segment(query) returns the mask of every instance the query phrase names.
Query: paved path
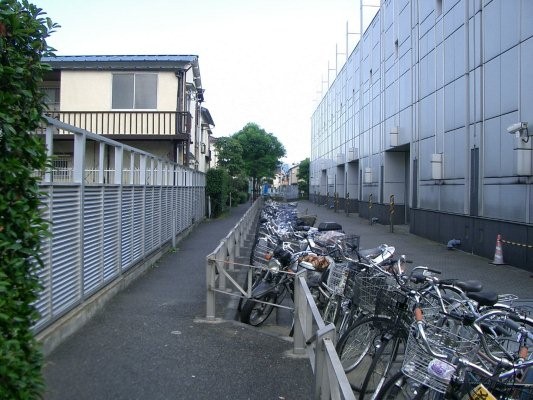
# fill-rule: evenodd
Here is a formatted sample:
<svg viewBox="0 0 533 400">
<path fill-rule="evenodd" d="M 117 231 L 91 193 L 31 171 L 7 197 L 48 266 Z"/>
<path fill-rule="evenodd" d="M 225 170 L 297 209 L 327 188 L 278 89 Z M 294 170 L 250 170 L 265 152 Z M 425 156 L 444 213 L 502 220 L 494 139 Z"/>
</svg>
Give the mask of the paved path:
<svg viewBox="0 0 533 400">
<path fill-rule="evenodd" d="M 86 399 L 145 399 L 149 400 L 170 399 L 311 399 L 313 376 L 307 358 L 291 358 L 292 343 L 276 336 L 233 321 L 216 324 L 198 321 L 205 316 L 206 285 L 205 280 L 205 258 L 231 229 L 245 212 L 248 204 L 233 208 L 228 217 L 201 223 L 190 235 L 178 244 L 179 250 L 168 254 L 153 268 L 110 301 L 104 309 L 46 358 L 44 372 L 46 387 L 45 400 Z M 229 300 L 223 296 L 217 296 L 221 307 Z"/>
</svg>

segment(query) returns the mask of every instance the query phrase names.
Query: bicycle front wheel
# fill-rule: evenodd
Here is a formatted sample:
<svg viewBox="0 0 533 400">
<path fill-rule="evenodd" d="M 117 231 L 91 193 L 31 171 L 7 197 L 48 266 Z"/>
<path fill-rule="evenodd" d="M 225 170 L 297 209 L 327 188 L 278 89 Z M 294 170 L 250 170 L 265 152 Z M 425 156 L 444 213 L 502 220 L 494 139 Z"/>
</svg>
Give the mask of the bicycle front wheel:
<svg viewBox="0 0 533 400">
<path fill-rule="evenodd" d="M 380 390 L 389 377 L 399 371 L 402 365 L 402 355 L 405 350 L 405 335 L 396 331 L 397 332 L 383 333 L 380 347 L 376 352 L 369 367 L 361 387 L 359 399 L 371 398 L 372 395 Z"/>
<path fill-rule="evenodd" d="M 375 353 L 377 344 L 376 339 L 378 339 L 385 328 L 390 326 L 392 322 L 390 318 L 378 316 L 363 318 L 355 323 L 341 337 L 336 347 L 337 353 L 345 372 L 347 373 L 352 371 L 360 365 L 369 351 L 371 351 L 370 357 Z M 367 367 L 370 366 L 371 359 L 367 359 Z"/>
</svg>

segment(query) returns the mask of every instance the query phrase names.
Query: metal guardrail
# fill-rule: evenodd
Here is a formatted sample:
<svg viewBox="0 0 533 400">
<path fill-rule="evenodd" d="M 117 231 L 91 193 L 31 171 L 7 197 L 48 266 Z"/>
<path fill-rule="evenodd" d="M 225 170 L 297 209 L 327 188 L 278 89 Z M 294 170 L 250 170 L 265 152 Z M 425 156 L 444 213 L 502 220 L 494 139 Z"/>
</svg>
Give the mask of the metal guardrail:
<svg viewBox="0 0 533 400">
<path fill-rule="evenodd" d="M 294 351 L 297 355 L 307 352 L 315 378 L 315 399 L 350 400 L 356 400 L 335 348 L 335 326 L 331 324 L 325 324 L 307 285 L 306 278 L 306 270 L 298 273 L 295 279 L 295 292 L 294 301 L 295 305 L 294 324 Z"/>
<path fill-rule="evenodd" d="M 335 349 L 335 328 L 333 324 L 325 325 L 307 285 L 305 270 L 295 275 L 294 318 L 295 322 L 293 352 L 297 354 L 307 354 L 315 377 L 314 398 L 322 400 L 356 400 L 351 387 Z M 254 266 L 235 263 L 235 258 L 240 256 L 240 249 L 258 217 L 262 202 L 259 198 L 211 254 L 206 256 L 206 282 L 207 286 L 206 319 L 211 321 L 216 320 L 216 306 L 215 297 L 216 293 L 243 298 L 251 298 L 251 282 Z M 238 284 L 230 272 L 234 271 L 235 264 L 247 269 L 247 290 Z M 228 290 L 228 280 L 231 285 L 231 291 Z"/>
</svg>

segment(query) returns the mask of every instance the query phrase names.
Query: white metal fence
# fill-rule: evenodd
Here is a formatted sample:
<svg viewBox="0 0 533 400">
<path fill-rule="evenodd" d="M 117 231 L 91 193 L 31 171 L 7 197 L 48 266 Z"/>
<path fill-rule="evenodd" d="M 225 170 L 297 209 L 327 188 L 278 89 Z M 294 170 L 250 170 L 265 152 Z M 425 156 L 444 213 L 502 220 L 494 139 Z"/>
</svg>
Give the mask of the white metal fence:
<svg viewBox="0 0 533 400">
<path fill-rule="evenodd" d="M 150 154 L 71 126 L 50 119 L 46 137 L 49 153 L 53 155 L 53 130 L 59 128 L 73 132 L 74 150 L 73 168 L 67 180 L 63 174 L 60 182 L 54 182 L 54 170 L 46 171 L 41 185 L 43 216 L 51 222 L 50 229 L 51 235 L 42 240 L 42 257 L 44 265 L 39 274 L 43 287 L 36 305 L 41 316 L 34 329 L 38 332 L 70 310 L 78 306 L 118 277 L 144 260 L 152 253 L 170 243 L 174 244 L 175 237 L 205 216 L 205 175 L 201 173 L 158 158 Z M 86 179 L 85 158 L 92 155 L 84 150 L 87 138 L 101 145 L 113 147 L 111 163 L 114 169 L 105 173 L 113 176 L 109 183 L 98 182 L 88 183 Z M 133 178 L 128 165 L 125 169 L 122 162 L 126 151 L 131 160 L 137 159 L 141 166 Z M 104 176 L 104 165 L 100 163 L 96 176 Z"/>
</svg>

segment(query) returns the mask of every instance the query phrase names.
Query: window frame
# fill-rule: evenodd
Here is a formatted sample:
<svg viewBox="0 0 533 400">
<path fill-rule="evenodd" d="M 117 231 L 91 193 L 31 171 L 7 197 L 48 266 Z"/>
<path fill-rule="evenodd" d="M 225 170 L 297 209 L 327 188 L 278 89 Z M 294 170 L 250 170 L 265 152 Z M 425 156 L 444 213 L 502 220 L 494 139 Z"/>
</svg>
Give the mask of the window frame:
<svg viewBox="0 0 533 400">
<path fill-rule="evenodd" d="M 149 111 L 153 111 L 158 109 L 158 90 L 159 74 L 154 72 L 112 72 L 111 93 L 111 110 L 117 110 L 142 111 L 144 110 Z M 155 76 L 154 99 L 154 108 L 141 108 L 136 106 L 137 77 L 140 75 L 148 75 Z M 114 107 L 114 94 L 115 76 L 124 76 L 129 75 L 133 77 L 133 86 L 131 102 L 132 106 L 131 108 L 122 108 Z"/>
</svg>

